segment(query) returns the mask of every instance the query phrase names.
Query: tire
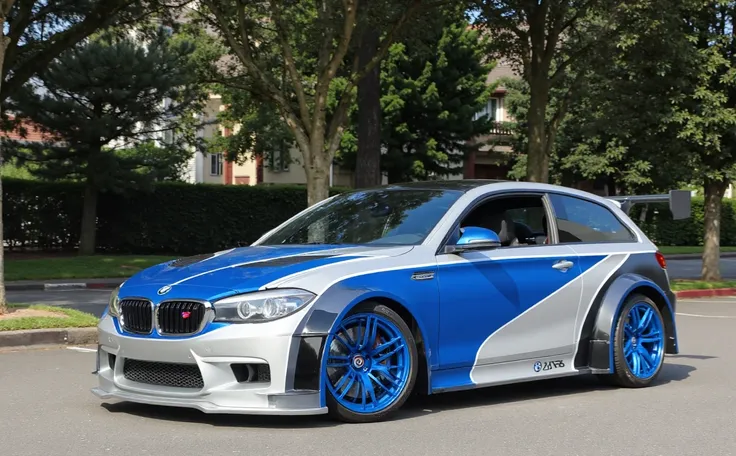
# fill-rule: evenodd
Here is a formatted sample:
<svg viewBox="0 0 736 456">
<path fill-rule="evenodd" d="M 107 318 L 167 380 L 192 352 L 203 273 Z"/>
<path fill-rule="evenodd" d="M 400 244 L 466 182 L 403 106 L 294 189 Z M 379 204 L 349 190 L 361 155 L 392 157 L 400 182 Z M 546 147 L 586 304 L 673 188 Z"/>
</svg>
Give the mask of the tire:
<svg viewBox="0 0 736 456">
<path fill-rule="evenodd" d="M 635 388 L 647 387 L 657 378 L 663 366 L 665 353 L 665 329 L 663 317 L 656 304 L 646 296 L 637 294 L 629 297 L 621 310 L 615 327 L 614 346 L 614 359 L 613 374 L 607 376 L 611 383 L 620 387 Z M 649 323 L 632 331 L 630 323 L 636 323 L 630 319 L 637 317 L 640 323 L 646 323 L 643 319 L 648 319 Z"/>
<path fill-rule="evenodd" d="M 384 305 L 373 302 L 368 302 L 359 306 L 346 316 L 329 336 L 325 345 L 323 379 L 329 413 L 336 420 L 351 423 L 364 423 L 382 421 L 394 415 L 411 394 L 417 377 L 419 357 L 415 340 L 408 325 L 395 311 Z M 371 330 L 375 329 L 376 337 L 366 343 L 365 334 L 366 322 L 370 322 Z"/>
</svg>

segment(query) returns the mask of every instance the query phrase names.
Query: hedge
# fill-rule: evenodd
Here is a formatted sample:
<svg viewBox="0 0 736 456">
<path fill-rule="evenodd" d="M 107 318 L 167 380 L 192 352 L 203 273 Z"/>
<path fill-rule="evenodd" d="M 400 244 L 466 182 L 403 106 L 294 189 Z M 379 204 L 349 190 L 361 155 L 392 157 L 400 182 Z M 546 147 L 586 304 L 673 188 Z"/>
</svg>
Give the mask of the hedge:
<svg viewBox="0 0 736 456">
<path fill-rule="evenodd" d="M 101 193 L 98 200 L 97 251 L 109 253 L 161 254 L 189 254 L 215 251 L 232 247 L 248 245 L 272 228 L 307 207 L 307 192 L 305 186 L 231 186 L 208 184 L 162 183 L 155 186 L 153 192 L 131 191 L 124 194 Z M 46 250 L 75 249 L 78 243 L 81 225 L 83 186 L 77 183 L 48 183 L 26 180 L 3 179 L 3 225 L 5 239 L 11 249 L 26 248 Z M 331 194 L 345 190 L 333 187 Z"/>
<path fill-rule="evenodd" d="M 160 254 L 189 254 L 215 251 L 236 246 L 249 245 L 266 232 L 307 206 L 307 195 L 305 186 L 231 186 L 206 184 L 160 183 L 151 192 L 133 191 L 124 194 L 102 193 L 99 198 L 98 213 L 97 250 L 107 253 Z M 50 183 L 5 178 L 3 182 L 3 208 L 4 236 L 11 249 L 30 248 L 48 251 L 77 248 L 81 224 L 83 185 L 76 183 Z M 649 205 L 645 221 L 640 223 L 639 216 L 644 206 L 634 206 L 630 215 L 656 244 L 663 246 L 686 246 L 703 245 L 703 198 L 694 198 L 692 202 L 692 219 L 674 221 L 666 205 L 656 204 Z M 736 201 L 728 199 L 723 201 L 722 245 L 736 245 Z M 332 188 L 332 195 L 345 189 Z"/>
<path fill-rule="evenodd" d="M 690 219 L 680 220 L 673 220 L 672 215 L 666 204 L 649 204 L 644 222 L 640 221 L 640 215 L 645 205 L 635 205 L 630 212 L 630 216 L 642 229 L 653 242 L 661 246 L 703 246 L 704 230 L 704 198 L 692 198 L 692 213 Z M 720 245 L 725 246 L 736 246 L 736 200 L 730 199 L 723 199 L 721 208 L 721 238 Z"/>
</svg>

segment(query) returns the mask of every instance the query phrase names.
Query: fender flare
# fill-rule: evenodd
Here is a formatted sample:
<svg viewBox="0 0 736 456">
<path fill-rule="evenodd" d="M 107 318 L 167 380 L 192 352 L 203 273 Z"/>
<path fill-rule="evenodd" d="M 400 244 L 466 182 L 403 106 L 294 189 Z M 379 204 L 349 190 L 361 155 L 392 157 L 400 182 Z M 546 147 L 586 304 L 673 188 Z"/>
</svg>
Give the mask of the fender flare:
<svg viewBox="0 0 736 456">
<path fill-rule="evenodd" d="M 614 348 L 613 340 L 616 322 L 622 307 L 629 296 L 633 293 L 640 293 L 648 297 L 658 304 L 663 317 L 665 330 L 665 354 L 677 354 L 679 350 L 678 346 L 674 306 L 667 294 L 657 285 L 652 281 L 638 274 L 629 273 L 619 276 L 606 290 L 597 313 L 590 344 L 589 367 L 596 373 L 612 373 L 613 366 Z"/>
<path fill-rule="evenodd" d="M 298 344 L 293 344 L 290 352 L 288 365 L 295 367 L 295 372 L 287 372 L 287 389 L 300 389 L 294 383 L 296 371 L 311 370 L 318 380 L 317 384 L 312 383 L 311 388 L 318 388 L 322 407 L 326 406 L 326 395 L 322 376 L 325 371 L 327 359 L 324 355 L 328 336 L 333 332 L 341 320 L 359 304 L 373 299 L 394 301 L 404 308 L 413 318 L 424 343 L 424 354 L 427 376 L 431 377 L 432 356 L 436 354 L 432 349 L 424 323 L 418 319 L 404 300 L 397 296 L 384 290 L 378 290 L 366 288 L 351 288 L 342 286 L 338 284 L 325 291 L 318 299 L 295 331 L 295 339 L 301 339 Z M 431 385 L 429 377 L 426 385 Z M 318 373 L 313 371 L 318 368 Z"/>
</svg>

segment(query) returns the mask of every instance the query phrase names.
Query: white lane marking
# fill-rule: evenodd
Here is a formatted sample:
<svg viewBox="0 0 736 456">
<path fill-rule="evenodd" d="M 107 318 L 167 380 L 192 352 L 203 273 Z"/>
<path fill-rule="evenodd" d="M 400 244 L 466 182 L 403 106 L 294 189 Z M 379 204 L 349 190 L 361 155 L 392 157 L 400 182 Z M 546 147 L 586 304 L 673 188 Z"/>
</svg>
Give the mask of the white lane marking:
<svg viewBox="0 0 736 456">
<path fill-rule="evenodd" d="M 98 351 L 95 349 L 86 348 L 82 347 L 67 347 L 67 349 L 75 351 L 84 352 L 91 352 L 93 353 Z"/>
<path fill-rule="evenodd" d="M 676 313 L 676 315 L 681 316 L 697 317 L 704 318 L 712 318 L 731 319 L 736 319 L 736 316 L 729 316 L 709 315 L 691 314 L 687 313 Z"/>
<path fill-rule="evenodd" d="M 713 303 L 732 304 L 736 304 L 736 295 L 733 299 L 720 299 L 704 300 L 706 299 L 699 300 L 687 299 L 683 298 L 678 301 L 681 303 L 698 303 L 709 304 Z"/>
</svg>

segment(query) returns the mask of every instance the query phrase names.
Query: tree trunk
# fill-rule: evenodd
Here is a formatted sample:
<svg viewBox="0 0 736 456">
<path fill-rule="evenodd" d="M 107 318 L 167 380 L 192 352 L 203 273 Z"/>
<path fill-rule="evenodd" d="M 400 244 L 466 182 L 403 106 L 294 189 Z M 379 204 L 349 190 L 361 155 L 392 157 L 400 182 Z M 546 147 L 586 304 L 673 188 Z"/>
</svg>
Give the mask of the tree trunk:
<svg viewBox="0 0 736 456">
<path fill-rule="evenodd" d="M 380 65 L 376 65 L 358 84 L 358 116 L 357 135 L 358 145 L 357 149 L 355 187 L 360 188 L 378 186 L 382 182 L 380 166 L 381 154 L 381 142 Z M 372 60 L 378 50 L 380 39 L 378 29 L 374 28 L 366 32 L 361 43 L 359 58 L 361 67 Z"/>
<path fill-rule="evenodd" d="M 2 218 L 3 211 L 2 208 L 3 195 L 2 190 L 2 182 L 0 176 L 0 315 L 6 314 L 7 310 L 4 276 L 4 226 Z M 0 89 L 3 81 L 2 75 L 3 73 L 3 66 L 6 48 L 11 38 L 4 36 L 4 25 L 6 21 L 5 10 L 0 13 Z M 0 168 L 4 163 L 2 146 L 0 143 Z M 2 107 L 4 100 L 0 99 L 0 115 L 3 111 Z"/>
<path fill-rule="evenodd" d="M 79 255 L 93 255 L 95 251 L 96 235 L 96 219 L 97 199 L 98 193 L 93 183 L 88 179 L 85 188 L 83 207 L 82 223 L 81 227 Z"/>
<path fill-rule="evenodd" d="M 721 216 L 721 205 L 724 194 L 728 184 L 722 180 L 712 180 L 706 177 L 704 187 L 705 197 L 704 220 L 704 248 L 702 268 L 702 280 L 709 281 L 717 281 L 721 280 L 720 267 L 720 238 Z"/>
<path fill-rule="evenodd" d="M 527 181 L 534 182 L 548 183 L 549 177 L 549 158 L 546 145 L 547 140 L 545 131 L 546 121 L 546 113 L 549 90 L 547 81 L 545 79 L 533 81 L 530 85 L 530 106 L 527 117 L 528 127 Z"/>
</svg>

